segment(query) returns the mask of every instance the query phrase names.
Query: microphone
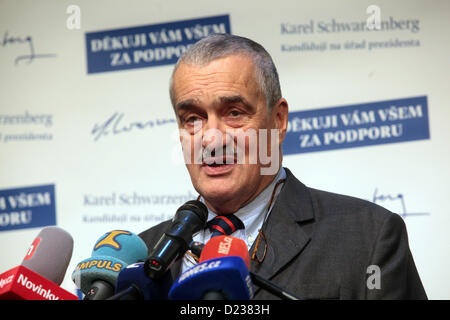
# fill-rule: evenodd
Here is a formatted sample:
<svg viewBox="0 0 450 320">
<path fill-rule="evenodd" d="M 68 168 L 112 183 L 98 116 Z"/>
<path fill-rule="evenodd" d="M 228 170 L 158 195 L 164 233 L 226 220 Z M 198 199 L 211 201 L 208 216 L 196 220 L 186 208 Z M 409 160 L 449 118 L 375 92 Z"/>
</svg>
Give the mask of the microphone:
<svg viewBox="0 0 450 320">
<path fill-rule="evenodd" d="M 200 255 L 199 262 L 204 262 L 204 261 L 220 257 L 235 256 L 241 257 L 244 261 L 248 269 L 250 268 L 250 257 L 248 252 L 248 248 L 246 244 L 243 240 L 230 236 L 217 236 L 212 238 L 211 238 L 203 248 Z"/>
<path fill-rule="evenodd" d="M 109 298 L 108 300 L 167 300 L 169 291 L 173 282 L 172 277 L 170 272 L 166 272 L 162 277 L 157 280 L 153 280 L 146 275 L 144 271 L 144 262 L 139 262 L 134 264 L 129 265 L 119 273 L 116 285 L 115 295 Z"/>
<path fill-rule="evenodd" d="M 63 289 L 59 286 L 62 282 L 72 255 L 73 247 L 73 240 L 70 234 L 61 228 L 54 226 L 43 228 L 31 244 L 22 262 L 22 264 L 0 275 L 0 299 L 41 300 L 78 300 L 77 296 Z"/>
<path fill-rule="evenodd" d="M 203 251 L 204 245 L 198 242 L 192 242 L 190 246 L 191 251 L 198 256 L 200 256 L 200 263 L 216 255 L 224 256 L 227 255 L 236 255 L 241 256 L 244 260 L 249 269 L 250 263 L 249 255 L 242 252 L 244 252 L 241 246 L 247 248 L 244 241 L 238 241 L 233 242 L 233 246 L 231 246 L 231 241 L 221 241 L 219 244 L 218 248 L 222 248 L 220 250 L 207 252 Z M 251 279 L 254 284 L 263 289 L 282 299 L 287 300 L 303 300 L 303 299 L 285 290 L 271 282 L 252 272 L 250 272 Z M 212 241 L 218 241 L 220 240 L 213 240 L 221 237 L 216 237 L 207 242 L 209 243 Z M 240 240 L 233 237 L 227 237 L 233 239 Z"/>
<path fill-rule="evenodd" d="M 169 292 L 169 298 L 176 300 L 196 300 L 200 299 L 205 300 L 248 300 L 252 298 L 254 293 L 252 282 L 248 269 L 250 259 L 247 247 L 244 241 L 237 238 L 226 236 L 216 236 L 209 241 L 204 247 L 200 259 L 200 263 L 184 272 L 175 282 Z"/>
<path fill-rule="evenodd" d="M 189 246 L 189 249 L 195 256 L 200 257 L 201 254 L 204 246 L 204 244 L 200 242 L 194 241 L 192 241 Z"/>
<path fill-rule="evenodd" d="M 72 279 L 77 286 L 85 295 L 85 300 L 101 300 L 111 297 L 114 293 L 114 288 L 120 271 L 128 265 L 136 262 L 145 260 L 148 250 L 146 245 L 140 237 L 130 231 L 122 230 L 113 230 L 102 235 L 97 241 L 94 246 L 91 257 L 80 262 L 76 267 L 72 274 Z"/>
<path fill-rule="evenodd" d="M 170 226 L 157 243 L 144 263 L 144 271 L 147 276 L 153 279 L 159 279 L 165 274 L 175 260 L 181 257 L 188 249 L 189 245 L 192 241 L 192 235 L 197 232 L 205 228 L 208 214 L 207 208 L 202 202 L 195 200 L 191 200 L 182 205 L 177 211 Z"/>
</svg>

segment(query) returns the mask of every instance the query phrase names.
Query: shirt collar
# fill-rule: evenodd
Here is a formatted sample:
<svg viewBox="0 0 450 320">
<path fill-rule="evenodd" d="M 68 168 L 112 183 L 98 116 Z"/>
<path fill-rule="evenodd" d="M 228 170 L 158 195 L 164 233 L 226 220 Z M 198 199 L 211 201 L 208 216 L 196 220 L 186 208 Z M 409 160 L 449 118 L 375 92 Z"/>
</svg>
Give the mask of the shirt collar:
<svg viewBox="0 0 450 320">
<path fill-rule="evenodd" d="M 257 230 L 264 221 L 265 216 L 267 211 L 266 210 L 270 200 L 273 191 L 275 186 L 279 180 L 286 178 L 286 173 L 283 167 L 281 167 L 276 176 L 270 184 L 254 199 L 249 203 L 234 213 L 238 217 L 239 217 L 245 226 L 246 234 L 250 234 Z M 214 218 L 217 214 L 213 212 L 209 207 L 208 209 L 208 221 Z M 204 203 L 204 199 L 201 196 L 200 201 Z M 272 207 L 275 201 L 275 197 L 272 203 Z M 280 187 L 277 193 L 282 189 Z M 268 208 L 269 212 L 271 208 Z"/>
</svg>

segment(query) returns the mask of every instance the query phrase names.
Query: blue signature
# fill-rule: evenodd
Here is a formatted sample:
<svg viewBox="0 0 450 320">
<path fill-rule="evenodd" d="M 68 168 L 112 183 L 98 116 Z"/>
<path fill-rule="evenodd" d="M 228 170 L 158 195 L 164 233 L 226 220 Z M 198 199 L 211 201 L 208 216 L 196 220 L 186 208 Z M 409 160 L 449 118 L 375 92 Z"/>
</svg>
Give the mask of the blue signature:
<svg viewBox="0 0 450 320">
<path fill-rule="evenodd" d="M 28 44 L 29 54 L 21 55 L 17 56 L 15 60 L 16 65 L 22 61 L 28 61 L 28 64 L 32 62 L 38 58 L 51 58 L 57 56 L 54 54 L 36 54 L 34 47 L 33 40 L 31 36 L 21 37 L 13 37 L 9 36 L 8 31 L 5 31 L 2 41 L 0 43 L 1 46 L 4 47 L 16 44 Z"/>
<path fill-rule="evenodd" d="M 109 134 L 116 135 L 118 134 L 130 132 L 134 129 L 145 129 L 172 123 L 176 123 L 175 119 L 162 119 L 150 120 L 143 122 L 132 122 L 123 124 L 121 122 L 125 114 L 116 112 L 111 116 L 104 122 L 100 124 L 96 123 L 90 133 L 94 136 L 94 141 L 98 141 L 100 138 Z"/>
<path fill-rule="evenodd" d="M 387 201 L 392 202 L 398 202 L 401 204 L 402 212 L 397 213 L 404 218 L 408 217 L 409 216 L 419 216 L 430 215 L 430 213 L 422 212 L 414 212 L 412 213 L 407 211 L 404 195 L 402 193 L 394 194 L 395 195 L 389 194 L 378 194 L 378 188 L 376 188 L 373 195 L 372 202 L 375 203 L 383 202 Z"/>
</svg>

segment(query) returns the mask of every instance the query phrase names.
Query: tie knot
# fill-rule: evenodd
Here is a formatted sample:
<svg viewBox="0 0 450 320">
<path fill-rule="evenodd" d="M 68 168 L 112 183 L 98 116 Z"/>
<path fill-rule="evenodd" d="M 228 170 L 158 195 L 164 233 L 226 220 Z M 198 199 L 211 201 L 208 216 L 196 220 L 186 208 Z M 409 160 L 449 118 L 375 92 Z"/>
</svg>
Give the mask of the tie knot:
<svg viewBox="0 0 450 320">
<path fill-rule="evenodd" d="M 243 222 L 239 218 L 234 215 L 228 215 L 224 216 L 220 215 L 222 216 L 217 216 L 209 221 L 207 224 L 207 226 L 212 233 L 211 238 L 216 236 L 223 235 L 230 235 L 234 232 L 239 229 L 245 229 Z"/>
</svg>

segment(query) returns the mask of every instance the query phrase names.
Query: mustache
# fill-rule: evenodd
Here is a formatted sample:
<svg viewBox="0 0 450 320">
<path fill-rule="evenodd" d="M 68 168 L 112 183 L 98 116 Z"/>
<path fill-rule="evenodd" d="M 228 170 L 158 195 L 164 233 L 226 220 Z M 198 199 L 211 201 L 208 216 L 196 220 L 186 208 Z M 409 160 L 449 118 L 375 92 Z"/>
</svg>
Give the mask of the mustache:
<svg viewBox="0 0 450 320">
<path fill-rule="evenodd" d="M 222 164 L 226 163 L 227 164 L 235 163 L 240 154 L 244 151 L 233 143 L 227 145 L 211 147 L 209 146 L 202 147 L 201 151 L 199 155 L 199 163 L 204 163 L 209 164 L 213 163 Z"/>
</svg>

